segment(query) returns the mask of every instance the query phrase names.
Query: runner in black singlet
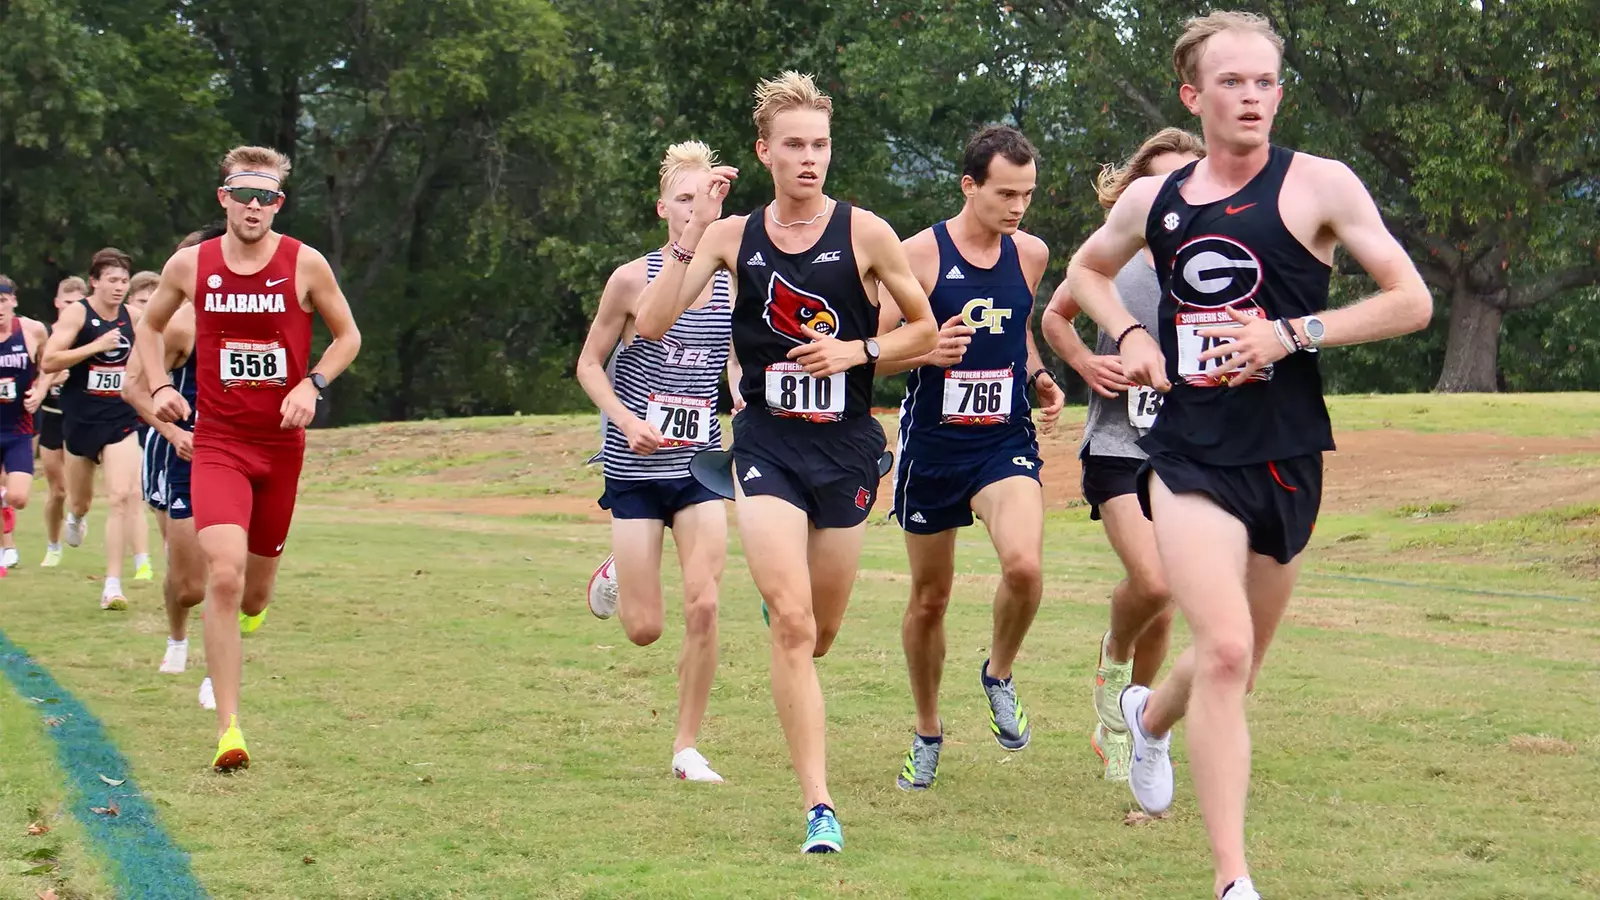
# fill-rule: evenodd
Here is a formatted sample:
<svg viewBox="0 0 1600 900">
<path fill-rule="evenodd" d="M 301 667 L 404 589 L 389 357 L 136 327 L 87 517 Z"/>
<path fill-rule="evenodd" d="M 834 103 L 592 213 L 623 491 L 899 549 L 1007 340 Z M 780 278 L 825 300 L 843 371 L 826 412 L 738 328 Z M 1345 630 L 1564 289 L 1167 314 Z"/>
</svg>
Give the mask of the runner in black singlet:
<svg viewBox="0 0 1600 900">
<path fill-rule="evenodd" d="M 52 382 L 38 416 L 38 450 L 41 470 L 48 487 L 44 510 L 47 541 L 47 548 L 41 567 L 59 567 L 62 555 L 62 531 L 66 507 L 65 460 L 61 393 L 66 371 L 46 375 L 41 370 L 40 377 Z M 87 284 L 78 276 L 70 276 L 59 283 L 54 302 L 57 317 L 66 307 L 74 305 L 89 293 Z"/>
<path fill-rule="evenodd" d="M 1149 814 L 1166 810 L 1174 794 L 1169 729 L 1187 713 L 1194 720 L 1186 733 L 1197 798 L 1213 853 L 1214 889 L 1220 900 L 1259 900 L 1244 857 L 1244 819 L 1251 761 L 1243 702 L 1286 607 L 1320 504 L 1323 452 L 1334 448 L 1315 350 L 1396 336 L 1425 327 L 1431 315 L 1431 295 L 1404 251 L 1390 234 L 1362 182 L 1343 164 L 1271 146 L 1267 137 L 1281 98 L 1281 40 L 1261 16 L 1221 11 L 1189 22 L 1173 53 L 1183 101 L 1201 119 L 1208 156 L 1163 177 L 1145 178 L 1129 187 L 1068 267 L 1070 294 L 1115 339 L 1127 380 L 1168 393 L 1152 428 L 1139 445 L 1150 457 L 1138 485 L 1175 599 L 1195 638 L 1156 691 L 1136 684 L 1123 691 L 1119 703 L 1135 749 L 1128 780 L 1136 799 Z M 1162 291 L 1158 335 L 1152 335 L 1118 302 L 1112 279 L 1141 246 L 1150 247 Z M 1334 246 L 1339 245 L 1379 284 L 1380 292 L 1347 308 L 1324 312 Z"/>
</svg>

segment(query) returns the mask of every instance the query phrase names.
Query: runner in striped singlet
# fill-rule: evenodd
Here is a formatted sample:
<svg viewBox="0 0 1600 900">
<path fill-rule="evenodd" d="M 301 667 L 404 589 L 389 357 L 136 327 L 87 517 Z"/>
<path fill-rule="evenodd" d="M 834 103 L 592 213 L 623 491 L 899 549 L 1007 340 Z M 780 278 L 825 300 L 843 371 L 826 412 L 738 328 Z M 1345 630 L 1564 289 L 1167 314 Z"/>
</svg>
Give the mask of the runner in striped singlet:
<svg viewBox="0 0 1600 900">
<path fill-rule="evenodd" d="M 606 418 L 603 456 L 605 490 L 598 504 L 613 515 L 613 554 L 596 570 L 588 586 L 589 609 L 601 619 L 619 612 L 629 641 L 644 647 L 662 636 L 664 611 L 660 574 L 664 529 L 672 527 L 685 583 L 685 638 L 679 661 L 679 701 L 672 770 L 680 780 L 722 782 L 695 748 L 716 665 L 718 587 L 724 563 L 727 537 L 726 511 L 720 499 L 691 476 L 690 459 L 703 449 L 723 446 L 717 408 L 719 380 L 731 348 L 731 275 L 720 271 L 690 310 L 657 342 L 636 336 L 635 316 L 639 295 L 662 268 L 662 252 L 655 250 L 618 268 L 609 279 L 577 366 L 577 378 Z M 710 176 L 716 155 L 703 143 L 691 141 L 670 146 L 662 163 L 657 214 L 668 223 L 669 241 L 677 238 L 689 220 L 694 199 Z M 605 356 L 621 339 L 624 343 L 608 369 Z"/>
</svg>

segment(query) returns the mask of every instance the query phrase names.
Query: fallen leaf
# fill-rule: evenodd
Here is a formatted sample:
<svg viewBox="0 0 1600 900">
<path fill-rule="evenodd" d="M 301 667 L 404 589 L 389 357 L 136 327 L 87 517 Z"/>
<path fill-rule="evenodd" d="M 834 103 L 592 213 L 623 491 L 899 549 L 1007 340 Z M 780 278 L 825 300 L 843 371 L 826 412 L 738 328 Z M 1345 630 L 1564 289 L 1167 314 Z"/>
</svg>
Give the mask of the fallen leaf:
<svg viewBox="0 0 1600 900">
<path fill-rule="evenodd" d="M 419 783 L 427 784 L 431 784 L 434 780 L 431 775 L 424 775 L 417 779 Z"/>
<path fill-rule="evenodd" d="M 31 836 L 37 836 L 45 834 L 51 830 L 50 827 L 38 822 L 33 822 L 27 828 L 27 833 Z"/>
<path fill-rule="evenodd" d="M 56 870 L 57 866 L 53 863 L 49 863 L 27 869 L 20 874 L 24 876 L 37 876 L 50 874 Z"/>
<path fill-rule="evenodd" d="M 29 702 L 37 704 L 42 704 L 46 702 L 45 698 L 44 698 L 30 696 L 26 698 Z"/>
<path fill-rule="evenodd" d="M 309 855 L 305 855 L 302 860 L 303 864 L 310 865 L 316 862 L 315 858 Z"/>
<path fill-rule="evenodd" d="M 38 900 L 59 900 L 58 896 L 54 890 L 50 888 L 48 888 L 38 893 Z"/>
<path fill-rule="evenodd" d="M 1151 816 L 1138 809 L 1133 809 L 1128 812 L 1124 820 L 1124 825 L 1129 826 L 1139 826 L 1148 824 L 1152 822 L 1163 820 L 1169 817 L 1170 813 L 1163 813 L 1155 816 Z"/>
<path fill-rule="evenodd" d="M 119 807 L 114 798 L 104 807 L 92 807 L 90 812 L 103 815 L 117 816 L 120 812 Z"/>
<path fill-rule="evenodd" d="M 115 787 L 123 785 L 127 779 L 113 779 L 101 774 L 97 773 L 101 781 L 110 786 Z"/>
<path fill-rule="evenodd" d="M 64 717 L 48 716 L 44 718 L 44 723 L 49 727 L 54 727 L 58 726 L 64 722 Z"/>
<path fill-rule="evenodd" d="M 54 863 L 57 855 L 59 852 L 59 848 L 52 846 L 44 846 L 31 851 L 25 854 L 23 858 L 29 861 L 40 862 L 48 861 Z"/>
</svg>

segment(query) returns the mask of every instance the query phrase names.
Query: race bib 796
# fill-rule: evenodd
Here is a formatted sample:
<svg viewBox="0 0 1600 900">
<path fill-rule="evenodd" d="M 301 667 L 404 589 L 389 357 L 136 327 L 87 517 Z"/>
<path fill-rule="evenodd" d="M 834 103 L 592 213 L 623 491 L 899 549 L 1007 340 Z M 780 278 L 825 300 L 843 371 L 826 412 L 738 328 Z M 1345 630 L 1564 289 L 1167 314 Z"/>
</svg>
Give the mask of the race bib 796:
<svg viewBox="0 0 1600 900">
<path fill-rule="evenodd" d="M 709 442 L 711 433 L 712 400 L 668 394 L 652 393 L 648 396 L 647 411 L 647 420 L 658 429 L 662 436 L 661 447 L 679 447 L 696 445 Z"/>
</svg>

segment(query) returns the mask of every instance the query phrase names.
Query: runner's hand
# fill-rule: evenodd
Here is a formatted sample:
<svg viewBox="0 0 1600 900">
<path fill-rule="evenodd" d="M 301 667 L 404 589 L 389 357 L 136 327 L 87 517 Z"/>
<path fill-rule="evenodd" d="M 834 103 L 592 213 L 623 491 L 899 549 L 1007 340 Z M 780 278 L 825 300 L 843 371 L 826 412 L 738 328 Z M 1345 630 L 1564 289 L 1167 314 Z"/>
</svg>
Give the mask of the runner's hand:
<svg viewBox="0 0 1600 900">
<path fill-rule="evenodd" d="M 802 365 L 808 374 L 816 378 L 825 378 L 863 364 L 867 361 L 865 346 L 861 340 L 842 341 L 830 336 L 820 334 L 809 326 L 801 326 L 802 334 L 811 339 L 809 343 L 792 348 L 787 354 L 787 358 Z"/>
<path fill-rule="evenodd" d="M 1065 404 L 1064 392 L 1054 381 L 1052 376 L 1047 372 L 1040 375 L 1035 382 L 1035 390 L 1039 404 L 1039 409 L 1042 414 L 1041 429 L 1046 435 L 1051 432 Z"/>
<path fill-rule="evenodd" d="M 319 391 L 309 378 L 305 378 L 286 395 L 280 407 L 280 413 L 284 416 L 280 427 L 286 430 L 305 429 L 314 418 Z"/>
<path fill-rule="evenodd" d="M 166 385 L 157 387 L 151 395 L 156 417 L 162 422 L 179 422 L 187 420 L 191 411 L 188 403 L 170 382 Z"/>
<path fill-rule="evenodd" d="M 43 382 L 36 380 L 24 398 L 24 409 L 30 414 L 36 413 L 41 406 L 48 389 L 43 387 Z"/>
<path fill-rule="evenodd" d="M 1073 367 L 1090 389 L 1108 399 L 1116 399 L 1119 394 L 1133 387 L 1124 374 L 1121 359 L 1115 355 L 1088 355 Z"/>
<path fill-rule="evenodd" d="M 658 428 L 650 422 L 631 416 L 616 423 L 622 431 L 631 451 L 642 456 L 650 455 L 660 447 L 663 438 Z"/>
<path fill-rule="evenodd" d="M 89 344 L 88 346 L 94 350 L 96 354 L 102 354 L 116 349 L 121 346 L 122 336 L 119 329 L 113 329 L 104 333 Z"/>
<path fill-rule="evenodd" d="M 926 364 L 941 367 L 948 367 L 960 364 L 976 330 L 962 323 L 962 315 L 953 316 L 942 325 L 938 333 L 936 347 L 926 356 Z"/>
<path fill-rule="evenodd" d="M 694 199 L 690 220 L 691 225 L 698 225 L 703 234 L 703 229 L 721 218 L 723 202 L 727 195 L 732 182 L 738 178 L 738 169 L 731 166 L 718 166 L 712 169 L 711 176 Z"/>
<path fill-rule="evenodd" d="M 1249 316 L 1233 307 L 1227 307 L 1226 312 L 1239 325 L 1198 329 L 1199 337 L 1228 339 L 1198 356 L 1203 372 L 1207 361 L 1221 358 L 1221 365 L 1209 372 L 1225 384 L 1237 387 L 1267 366 L 1284 358 L 1288 355 L 1271 321 L 1263 317 Z"/>
<path fill-rule="evenodd" d="M 744 409 L 746 404 L 738 385 L 736 384 L 731 387 L 732 412 L 736 414 Z"/>
<path fill-rule="evenodd" d="M 193 455 L 193 436 L 191 432 L 179 428 L 175 429 L 176 433 L 168 438 L 169 442 L 181 460 L 192 461 Z"/>
<path fill-rule="evenodd" d="M 1166 363 L 1156 339 L 1143 329 L 1135 329 L 1124 336 L 1120 353 L 1121 368 L 1125 378 L 1133 384 L 1149 386 L 1162 393 L 1170 392 L 1171 384 L 1166 375 Z"/>
</svg>

